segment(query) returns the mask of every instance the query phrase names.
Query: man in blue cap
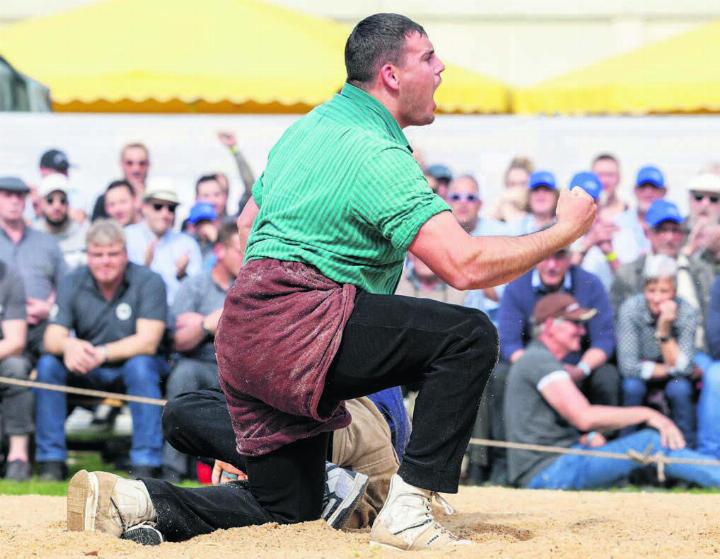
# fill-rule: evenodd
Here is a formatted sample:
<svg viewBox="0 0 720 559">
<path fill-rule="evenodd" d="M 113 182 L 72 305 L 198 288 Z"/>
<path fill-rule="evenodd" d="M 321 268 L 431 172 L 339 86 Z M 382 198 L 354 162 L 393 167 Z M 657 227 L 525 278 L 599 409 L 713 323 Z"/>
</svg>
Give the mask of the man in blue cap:
<svg viewBox="0 0 720 559">
<path fill-rule="evenodd" d="M 701 349 L 705 346 L 703 325 L 707 314 L 709 295 L 713 279 L 713 272 L 711 266 L 696 257 L 683 255 L 681 251 L 687 237 L 687 228 L 677 206 L 673 203 L 662 198 L 652 202 L 644 216 L 648 230 L 648 237 L 650 245 L 650 254 L 663 254 L 674 259 L 678 263 L 677 284 L 677 294 L 699 312 L 702 317 L 696 340 L 696 348 Z M 611 288 L 611 300 L 617 314 L 620 306 L 626 299 L 642 291 L 644 282 L 643 275 L 647 255 L 644 254 L 634 261 L 619 268 Z"/>
</svg>

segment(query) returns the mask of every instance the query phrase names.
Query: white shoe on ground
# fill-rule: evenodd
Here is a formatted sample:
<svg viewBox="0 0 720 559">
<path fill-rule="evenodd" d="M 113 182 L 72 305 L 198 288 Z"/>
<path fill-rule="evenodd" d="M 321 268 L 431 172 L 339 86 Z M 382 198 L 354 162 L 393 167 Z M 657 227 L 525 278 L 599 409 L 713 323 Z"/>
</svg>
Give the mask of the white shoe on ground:
<svg viewBox="0 0 720 559">
<path fill-rule="evenodd" d="M 330 462 L 326 462 L 326 478 L 321 517 L 333 528 L 340 529 L 345 525 L 365 493 L 369 480 L 367 475 L 340 467 Z"/>
<path fill-rule="evenodd" d="M 392 478 L 387 499 L 372 527 L 370 538 L 371 544 L 404 550 L 434 549 L 448 546 L 469 545 L 473 543 L 468 540 L 460 539 L 438 523 L 432 515 L 431 502 L 434 497 L 444 507 L 446 514 L 453 514 L 454 511 L 447 501 L 437 493 L 407 484 L 401 477 L 396 474 Z"/>
</svg>

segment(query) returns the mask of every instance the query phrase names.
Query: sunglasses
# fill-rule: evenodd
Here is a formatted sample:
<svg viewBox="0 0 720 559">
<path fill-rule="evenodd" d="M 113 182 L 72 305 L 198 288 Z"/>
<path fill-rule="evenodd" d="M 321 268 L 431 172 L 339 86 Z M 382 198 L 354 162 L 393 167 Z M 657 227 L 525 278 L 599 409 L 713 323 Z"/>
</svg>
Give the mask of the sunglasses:
<svg viewBox="0 0 720 559">
<path fill-rule="evenodd" d="M 160 212 L 163 208 L 167 209 L 170 213 L 175 214 L 176 209 L 177 205 L 173 204 L 156 203 L 152 203 L 151 205 L 155 211 Z"/>
<path fill-rule="evenodd" d="M 134 167 L 132 166 L 144 167 L 148 166 L 148 160 L 129 160 L 127 159 L 123 161 L 124 166 Z"/>
<path fill-rule="evenodd" d="M 57 203 L 64 206 L 68 204 L 68 200 L 66 196 L 62 194 L 58 195 L 49 195 L 45 197 L 45 201 L 50 205 Z"/>
<path fill-rule="evenodd" d="M 720 195 L 716 195 L 699 193 L 692 193 L 692 197 L 693 197 L 695 201 L 700 202 L 705 199 L 709 199 L 710 203 L 715 204 L 720 201 Z"/>
<path fill-rule="evenodd" d="M 475 194 L 471 193 L 451 193 L 448 195 L 448 199 L 453 202 L 465 201 L 470 202 L 474 202 L 479 201 L 479 196 Z"/>
</svg>

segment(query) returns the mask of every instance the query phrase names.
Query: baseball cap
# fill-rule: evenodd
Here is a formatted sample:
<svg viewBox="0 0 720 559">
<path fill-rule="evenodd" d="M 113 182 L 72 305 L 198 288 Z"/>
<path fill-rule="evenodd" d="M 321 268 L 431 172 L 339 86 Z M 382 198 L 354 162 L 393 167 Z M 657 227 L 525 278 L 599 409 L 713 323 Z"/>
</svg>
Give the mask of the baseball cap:
<svg viewBox="0 0 720 559">
<path fill-rule="evenodd" d="M 53 173 L 42 178 L 40 183 L 38 192 L 41 197 L 47 197 L 51 192 L 60 191 L 67 195 L 69 190 L 69 183 L 66 176 L 58 173 Z"/>
<path fill-rule="evenodd" d="M 641 168 L 638 172 L 636 180 L 636 187 L 648 184 L 656 188 L 666 188 L 665 183 L 664 176 L 658 168 L 654 166 L 646 166 Z"/>
<path fill-rule="evenodd" d="M 546 187 L 555 190 L 556 188 L 556 183 L 554 175 L 548 171 L 536 171 L 530 175 L 529 182 L 529 189 L 535 189 L 539 187 Z"/>
<path fill-rule="evenodd" d="M 452 179 L 452 174 L 450 170 L 446 165 L 440 164 L 433 164 L 426 168 L 426 173 L 438 180 L 451 181 Z"/>
<path fill-rule="evenodd" d="M 11 192 L 25 193 L 29 193 L 30 189 L 24 181 L 17 177 L 5 176 L 0 178 L 0 190 Z"/>
<path fill-rule="evenodd" d="M 675 204 L 665 199 L 658 199 L 653 202 L 648 209 L 645 216 L 646 222 L 653 228 L 659 226 L 662 222 L 669 221 L 680 224 L 683 223 L 684 220 Z"/>
<path fill-rule="evenodd" d="M 70 166 L 67 156 L 62 150 L 52 149 L 47 151 L 41 156 L 39 166 L 43 168 L 51 169 L 66 174 Z"/>
<path fill-rule="evenodd" d="M 694 177 L 688 184 L 688 190 L 693 191 L 708 192 L 720 194 L 720 176 L 712 173 L 704 173 Z"/>
<path fill-rule="evenodd" d="M 597 175 L 593 172 L 583 171 L 575 174 L 569 184 L 569 190 L 575 187 L 579 187 L 586 191 L 594 200 L 598 200 L 602 191 L 602 185 Z"/>
<path fill-rule="evenodd" d="M 180 203 L 177 192 L 170 180 L 165 178 L 153 178 L 149 180 L 143 195 L 143 200 L 146 201 L 153 199 L 154 200 L 164 201 L 176 204 Z"/>
<path fill-rule="evenodd" d="M 191 209 L 188 220 L 191 224 L 196 224 L 199 222 L 204 220 L 213 221 L 217 218 L 217 212 L 211 204 L 206 202 L 196 202 Z"/>
<path fill-rule="evenodd" d="M 556 318 L 577 321 L 585 321 L 589 320 L 597 314 L 597 310 L 593 308 L 583 308 L 572 295 L 565 292 L 557 292 L 543 296 L 535 305 L 533 313 L 533 318 L 536 324 L 541 324 L 549 318 Z"/>
</svg>

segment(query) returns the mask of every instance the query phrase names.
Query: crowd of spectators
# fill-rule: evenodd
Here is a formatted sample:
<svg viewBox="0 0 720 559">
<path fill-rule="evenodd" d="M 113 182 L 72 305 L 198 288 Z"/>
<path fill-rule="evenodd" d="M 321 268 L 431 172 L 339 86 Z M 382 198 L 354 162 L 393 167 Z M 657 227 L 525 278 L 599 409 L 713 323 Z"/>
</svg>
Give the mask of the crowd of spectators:
<svg viewBox="0 0 720 559">
<path fill-rule="evenodd" d="M 409 255 L 395 293 L 472 307 L 486 313 L 499 329 L 500 359 L 490 378 L 476 421 L 475 436 L 533 444 L 644 450 L 653 445 L 682 456 L 720 457 L 720 279 L 715 277 L 720 261 L 720 175 L 701 172 L 688 186 L 689 216 L 666 198 L 669 188 L 659 167 L 646 165 L 634 174 L 633 201 L 620 197 L 621 167 L 615 155 L 599 154 L 567 184 L 585 189 L 599 204 L 596 222 L 585 237 L 560 250 L 509 284 L 465 292 L 450 287 L 418 258 Z M 40 382 L 125 392 L 137 396 L 173 399 L 187 391 L 219 387 L 213 340 L 227 292 L 242 266 L 244 240 L 234 221 L 249 196 L 254 177 L 232 134 L 220 133 L 219 140 L 234 156 L 245 191 L 236 212 L 228 207 L 230 181 L 223 173 L 206 173 L 195 181 L 195 198 L 182 224 L 175 220 L 181 202 L 175 184 L 152 176 L 149 148 L 137 142 L 122 148 L 118 174 L 86 213 L 65 153 L 54 148 L 41 155 L 37 187 L 14 177 L 0 177 L 0 376 L 25 378 L 35 374 Z M 528 158 L 516 157 L 508 165 L 501 191 L 493 200 L 484 200 L 478 180 L 470 174 L 454 175 L 446 164 L 422 165 L 430 188 L 446 200 L 461 226 L 473 237 L 529 234 L 553 223 L 560 184 L 550 170 L 536 170 Z M 69 401 L 64 393 L 0 384 L 2 422 L 6 443 L 5 477 L 21 481 L 31 477 L 33 458 L 41 479 L 60 480 L 67 477 L 65 427 Z M 470 447 L 466 481 L 562 488 L 595 487 L 619 482 L 637 468 L 530 452 Z M 131 475 L 178 481 L 193 475 L 190 458 L 163 441 L 160 407 L 130 402 L 133 430 L 128 463 Z M 669 468 L 670 476 L 698 485 L 716 485 L 720 471 Z"/>
</svg>

